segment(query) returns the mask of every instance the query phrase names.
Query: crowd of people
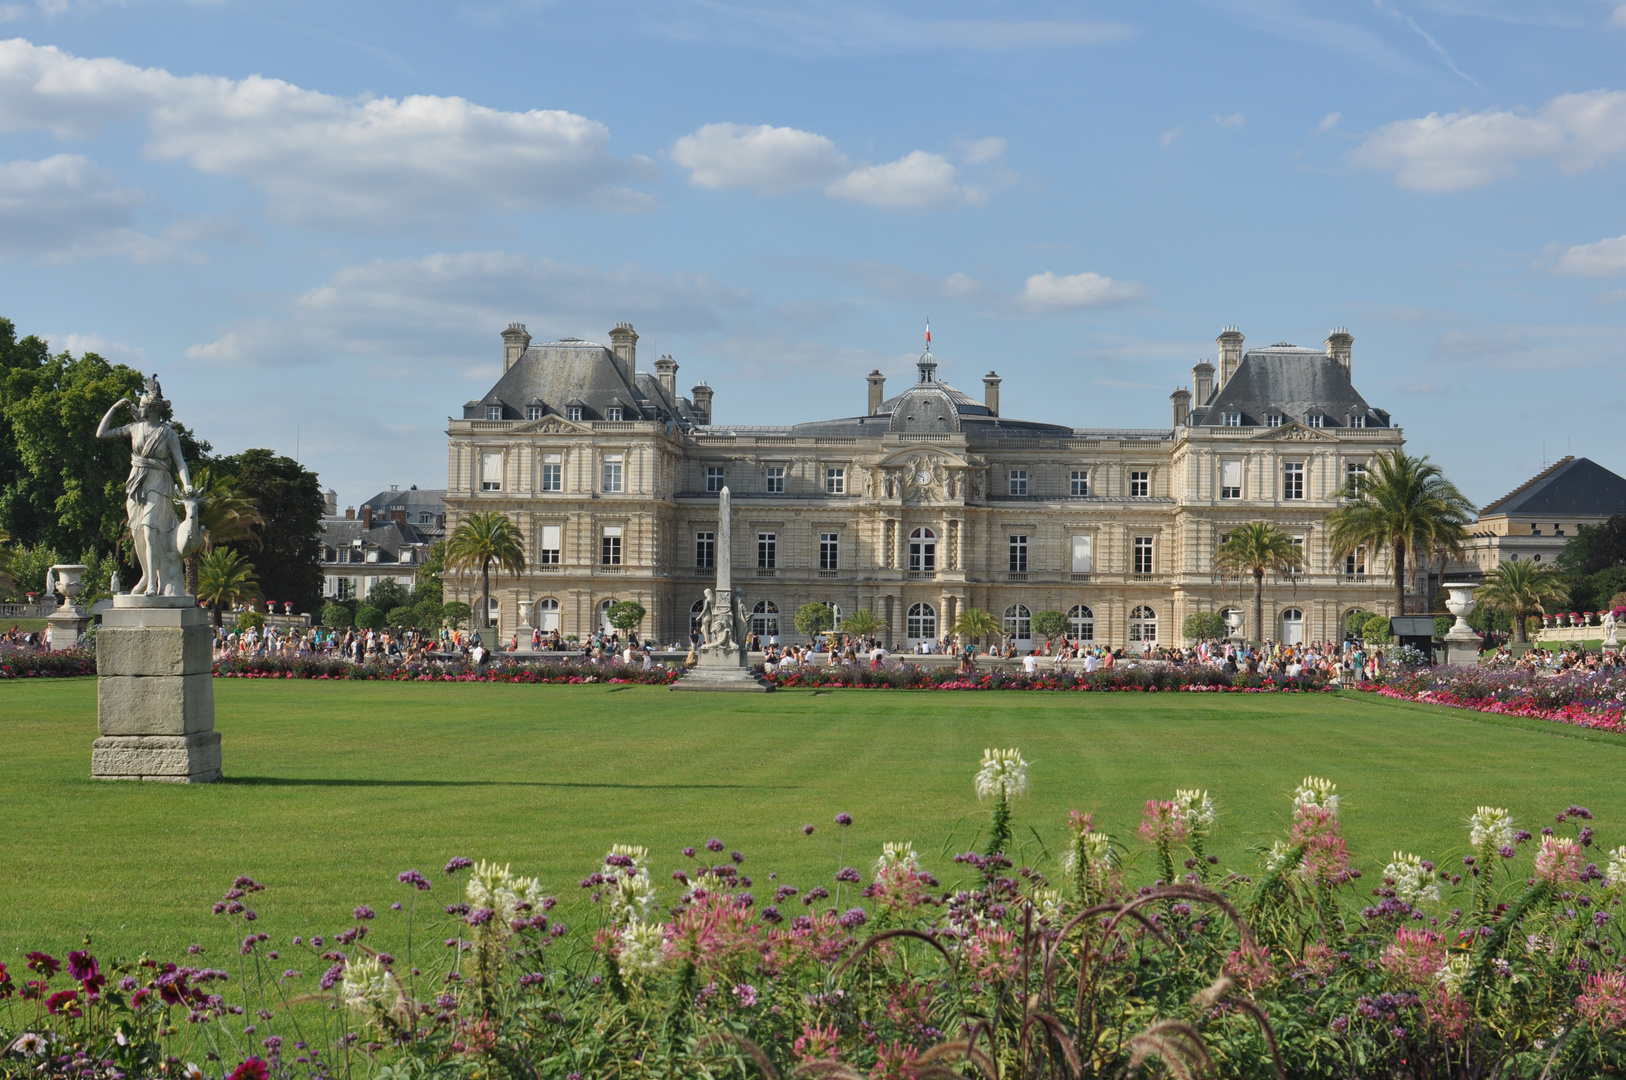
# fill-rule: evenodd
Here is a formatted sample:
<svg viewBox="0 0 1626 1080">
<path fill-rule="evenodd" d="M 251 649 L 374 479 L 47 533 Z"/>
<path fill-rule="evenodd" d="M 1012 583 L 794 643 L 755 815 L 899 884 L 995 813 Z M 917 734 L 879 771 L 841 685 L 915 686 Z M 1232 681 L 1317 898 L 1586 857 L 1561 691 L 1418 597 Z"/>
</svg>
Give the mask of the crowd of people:
<svg viewBox="0 0 1626 1080">
<path fill-rule="evenodd" d="M 1507 645 L 1500 646 L 1484 663 L 1493 668 L 1552 673 L 1575 671 L 1615 671 L 1626 667 L 1626 658 L 1619 649 L 1588 650 L 1581 643 L 1572 643 L 1561 650 L 1545 649 L 1538 646 L 1516 656 Z"/>
</svg>

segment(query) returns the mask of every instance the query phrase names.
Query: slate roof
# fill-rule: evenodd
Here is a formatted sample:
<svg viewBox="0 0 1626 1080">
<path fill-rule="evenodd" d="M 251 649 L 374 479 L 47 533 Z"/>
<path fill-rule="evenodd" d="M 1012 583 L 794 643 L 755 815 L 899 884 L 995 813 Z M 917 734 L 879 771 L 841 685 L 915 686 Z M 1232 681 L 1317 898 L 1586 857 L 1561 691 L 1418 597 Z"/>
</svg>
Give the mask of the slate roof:
<svg viewBox="0 0 1626 1080">
<path fill-rule="evenodd" d="M 356 541 L 361 541 L 363 550 L 369 547 L 375 547 L 388 554 L 392 561 L 398 561 L 401 549 L 406 546 L 430 544 L 431 540 L 412 525 L 403 526 L 394 522 L 375 520 L 369 529 L 360 519 L 326 518 L 321 521 L 321 541 L 324 546 L 336 549 L 347 547 L 354 549 Z M 389 565 L 388 560 L 378 565 Z"/>
<path fill-rule="evenodd" d="M 1215 390 L 1208 401 L 1193 408 L 1189 423 L 1194 426 L 1221 426 L 1226 412 L 1239 412 L 1242 426 L 1266 426 L 1266 417 L 1273 413 L 1282 415 L 1283 423 L 1294 422 L 1308 423 L 1308 416 L 1318 412 L 1324 417 L 1322 426 L 1332 428 L 1351 426 L 1351 416 L 1364 416 L 1368 427 L 1390 427 L 1389 413 L 1371 407 L 1353 386 L 1347 369 L 1322 351 L 1283 343 L 1247 351 L 1230 380 Z"/>
<path fill-rule="evenodd" d="M 581 406 L 583 421 L 605 420 L 611 407 L 621 407 L 623 420 L 673 419 L 688 427 L 696 420 L 690 401 L 680 396 L 672 401 L 652 373 L 633 372 L 606 345 L 574 338 L 530 345 L 483 398 L 465 404 L 464 419 L 486 419 L 488 406 L 500 405 L 504 420 L 525 420 L 528 406 L 541 404 L 542 414 L 564 416 L 567 405 Z"/>
<path fill-rule="evenodd" d="M 362 509 L 371 508 L 375 516 L 387 518 L 392 510 L 399 509 L 406 511 L 408 521 L 421 533 L 435 540 L 445 539 L 445 489 L 422 489 L 413 487 L 405 490 L 397 489 L 382 491 L 361 504 Z M 424 514 L 429 514 L 432 519 L 426 523 L 421 519 Z"/>
<path fill-rule="evenodd" d="M 1626 479 L 1588 459 L 1567 456 L 1510 493 L 1482 508 L 1480 516 L 1506 515 L 1511 517 L 1553 519 L 1596 517 L 1603 518 L 1626 512 Z"/>
</svg>

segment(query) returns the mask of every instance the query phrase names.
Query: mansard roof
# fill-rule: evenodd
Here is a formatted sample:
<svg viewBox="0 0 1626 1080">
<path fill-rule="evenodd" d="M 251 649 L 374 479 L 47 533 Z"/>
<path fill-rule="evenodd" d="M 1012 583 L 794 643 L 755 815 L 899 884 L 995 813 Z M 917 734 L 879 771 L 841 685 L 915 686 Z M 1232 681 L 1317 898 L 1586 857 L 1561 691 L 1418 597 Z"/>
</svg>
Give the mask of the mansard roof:
<svg viewBox="0 0 1626 1080">
<path fill-rule="evenodd" d="M 1282 343 L 1247 351 L 1230 379 L 1214 391 L 1209 400 L 1192 409 L 1190 423 L 1194 426 L 1221 426 L 1225 413 L 1239 413 L 1242 426 L 1264 426 L 1268 415 L 1278 414 L 1286 421 L 1306 422 L 1310 416 L 1320 414 L 1326 427 L 1348 427 L 1352 417 L 1365 417 L 1366 426 L 1388 427 L 1389 413 L 1371 407 L 1353 386 L 1348 368 L 1321 350 Z"/>
<path fill-rule="evenodd" d="M 369 526 L 360 519 L 325 518 L 320 521 L 321 541 L 327 547 L 352 547 L 358 542 L 364 547 L 375 547 L 397 558 L 402 548 L 428 545 L 432 540 L 411 524 L 404 525 L 392 521 L 376 519 Z"/>
<path fill-rule="evenodd" d="M 605 420 L 611 407 L 620 407 L 626 420 L 669 418 L 689 425 L 695 420 L 688 401 L 680 397 L 672 401 L 653 375 L 633 371 L 606 345 L 577 338 L 567 338 L 529 346 L 483 398 L 465 406 L 465 419 L 484 419 L 486 406 L 501 405 L 504 419 L 526 419 L 525 407 L 541 403 L 544 414 L 562 415 L 567 405 L 580 405 L 586 420 Z"/>
<path fill-rule="evenodd" d="M 1589 459 L 1567 456 L 1507 495 L 1482 508 L 1480 516 L 1506 515 L 1510 517 L 1553 519 L 1596 517 L 1607 518 L 1626 511 L 1626 479 Z"/>
</svg>

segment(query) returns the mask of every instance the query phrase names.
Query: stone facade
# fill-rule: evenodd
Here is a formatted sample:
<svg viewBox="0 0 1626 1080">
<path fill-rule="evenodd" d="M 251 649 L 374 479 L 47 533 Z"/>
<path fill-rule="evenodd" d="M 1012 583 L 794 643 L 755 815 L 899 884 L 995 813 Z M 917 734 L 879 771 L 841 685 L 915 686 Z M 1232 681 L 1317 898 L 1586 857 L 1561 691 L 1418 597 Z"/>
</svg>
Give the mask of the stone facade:
<svg viewBox="0 0 1626 1080">
<path fill-rule="evenodd" d="M 1198 363 L 1192 391 L 1175 390 L 1169 429 L 1076 428 L 1001 417 L 998 374 L 989 371 L 980 402 L 937 379 L 935 357 L 922 354 L 913 385 L 888 400 L 880 372 L 867 377 L 867 410 L 851 417 L 780 427 L 716 424 L 708 385 L 678 396 L 675 361 L 662 356 L 653 377 L 636 369 L 636 334 L 624 323 L 611 332 L 611 347 L 573 339 L 533 346 L 522 325 L 504 331 L 504 377 L 449 425 L 447 526 L 469 512 L 503 510 L 519 525 L 527 545 L 528 571 L 492 578 L 501 634 L 523 622 L 570 636 L 592 632 L 614 600 L 637 600 L 651 612 L 644 631 L 664 642 L 686 638 L 705 587 L 715 575 L 718 491 L 726 484 L 734 497 L 733 566 L 755 632 L 792 638 L 794 611 L 809 601 L 875 612 L 899 644 L 944 636 L 957 613 L 971 605 L 999 615 L 1022 648 L 1035 644 L 1026 619 L 1041 609 L 1069 613 L 1077 634 L 1114 647 L 1180 643 L 1182 620 L 1196 610 L 1251 609 L 1251 583 L 1226 582 L 1211 569 L 1214 551 L 1231 527 L 1266 519 L 1303 540 L 1307 571 L 1266 585 L 1266 617 L 1277 639 L 1341 637 L 1343 616 L 1355 608 L 1392 614 L 1386 552 L 1333 561 L 1323 525 L 1339 491 L 1378 452 L 1401 446 L 1402 432 L 1354 391 L 1350 376 L 1352 337 L 1340 329 L 1321 351 L 1284 344 L 1243 352 L 1243 335 L 1231 328 L 1219 336 L 1220 364 Z M 478 604 L 478 582 L 448 576 L 445 596 Z"/>
</svg>

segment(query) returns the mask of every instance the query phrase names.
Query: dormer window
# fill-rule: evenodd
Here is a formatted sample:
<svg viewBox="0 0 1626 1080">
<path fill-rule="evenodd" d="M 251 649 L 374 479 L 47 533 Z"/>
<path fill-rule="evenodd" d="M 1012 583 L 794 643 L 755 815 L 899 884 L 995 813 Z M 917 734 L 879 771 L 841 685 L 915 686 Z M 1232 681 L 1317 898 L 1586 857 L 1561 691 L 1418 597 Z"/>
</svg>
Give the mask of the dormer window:
<svg viewBox="0 0 1626 1080">
<path fill-rule="evenodd" d="M 606 417 L 607 421 L 621 421 L 623 418 L 623 408 L 616 406 L 607 408 Z"/>
<path fill-rule="evenodd" d="M 1269 413 L 1266 417 L 1266 426 L 1270 428 L 1280 427 L 1283 422 L 1283 416 L 1279 413 Z"/>
<path fill-rule="evenodd" d="M 1307 416 L 1306 421 L 1311 428 L 1322 428 L 1324 424 L 1324 415 L 1320 413 L 1312 413 Z"/>
<path fill-rule="evenodd" d="M 1353 414 L 1351 418 L 1350 426 L 1353 428 L 1362 429 L 1367 427 L 1367 417 L 1363 414 Z"/>
<path fill-rule="evenodd" d="M 526 411 L 526 420 L 531 421 L 541 420 L 542 415 L 542 407 L 539 405 L 528 405 Z"/>
<path fill-rule="evenodd" d="M 500 421 L 502 418 L 502 409 L 501 405 L 488 405 L 486 408 L 486 419 L 490 421 Z"/>
<path fill-rule="evenodd" d="M 567 419 L 571 421 L 576 421 L 578 422 L 582 420 L 582 408 L 579 406 L 567 406 Z"/>
<path fill-rule="evenodd" d="M 1241 414 L 1238 412 L 1222 412 L 1222 424 L 1226 427 L 1241 427 Z"/>
</svg>

